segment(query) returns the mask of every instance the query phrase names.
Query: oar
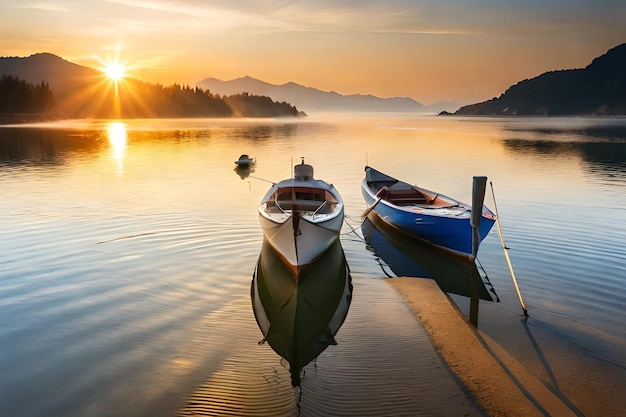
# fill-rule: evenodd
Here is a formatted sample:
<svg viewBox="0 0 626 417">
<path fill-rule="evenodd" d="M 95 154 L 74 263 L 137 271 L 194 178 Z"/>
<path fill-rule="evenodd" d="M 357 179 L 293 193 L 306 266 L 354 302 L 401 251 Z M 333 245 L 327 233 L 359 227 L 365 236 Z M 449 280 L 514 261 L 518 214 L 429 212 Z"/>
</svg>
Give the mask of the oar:
<svg viewBox="0 0 626 417">
<path fill-rule="evenodd" d="M 376 206 L 382 199 L 382 197 L 380 197 L 370 206 L 362 213 L 361 218 L 365 218 Z"/>
<path fill-rule="evenodd" d="M 495 195 L 492 182 L 490 182 L 494 204 L 494 208 L 496 213 L 496 222 L 502 246 L 509 268 L 513 283 L 517 293 L 523 311 L 525 319 L 529 316 L 519 288 L 517 283 L 511 262 L 508 252 L 508 248 L 505 243 L 501 228 L 500 219 L 495 198 Z"/>
</svg>

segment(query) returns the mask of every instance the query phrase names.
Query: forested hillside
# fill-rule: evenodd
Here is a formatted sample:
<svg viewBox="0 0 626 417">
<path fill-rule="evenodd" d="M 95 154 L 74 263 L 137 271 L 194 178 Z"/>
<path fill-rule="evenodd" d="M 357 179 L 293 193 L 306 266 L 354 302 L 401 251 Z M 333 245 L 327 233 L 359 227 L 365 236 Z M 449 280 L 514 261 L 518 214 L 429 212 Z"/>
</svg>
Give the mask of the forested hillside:
<svg viewBox="0 0 626 417">
<path fill-rule="evenodd" d="M 3 75 L 0 79 L 0 113 L 40 113 L 50 111 L 54 105 L 54 97 L 47 83 L 42 82 L 38 85 L 31 84 L 10 75 Z"/>
<path fill-rule="evenodd" d="M 33 116 L 26 119 L 23 114 L 46 114 L 38 118 L 123 118 L 188 117 L 261 117 L 306 116 L 295 107 L 285 102 L 275 102 L 269 97 L 246 94 L 237 94 L 229 97 L 213 94 L 208 90 L 175 84 L 168 86 L 149 83 L 130 78 L 114 81 L 107 78 L 99 71 L 71 63 L 51 54 L 43 53 L 24 58 L 12 57 L 0 58 L 0 75 L 3 83 L 0 92 L 0 122 L 32 120 Z"/>
<path fill-rule="evenodd" d="M 626 115 L 626 44 L 621 44 L 596 59 L 584 69 L 573 69 L 547 72 L 535 78 L 524 80 L 511 87 L 499 97 L 480 103 L 465 106 L 456 111 L 454 115 L 534 115 Z"/>
</svg>

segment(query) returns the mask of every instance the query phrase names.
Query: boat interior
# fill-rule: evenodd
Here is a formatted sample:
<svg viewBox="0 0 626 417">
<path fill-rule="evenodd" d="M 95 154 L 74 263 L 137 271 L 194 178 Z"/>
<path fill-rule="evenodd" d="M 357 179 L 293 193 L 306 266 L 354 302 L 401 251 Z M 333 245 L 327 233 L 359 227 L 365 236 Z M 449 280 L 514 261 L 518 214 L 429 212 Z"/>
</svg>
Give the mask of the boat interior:
<svg viewBox="0 0 626 417">
<path fill-rule="evenodd" d="M 278 189 L 265 203 L 265 211 L 268 213 L 280 213 L 295 210 L 301 213 L 312 214 L 329 214 L 333 212 L 337 205 L 337 201 L 331 193 L 323 189 L 307 187 L 288 187 Z"/>
<path fill-rule="evenodd" d="M 381 198 L 397 206 L 410 206 L 419 205 L 424 206 L 445 207 L 456 206 L 457 202 L 446 199 L 434 193 L 427 193 L 408 183 L 396 179 L 366 166 L 366 181 L 369 188 L 375 193 L 378 198 Z"/>
<path fill-rule="evenodd" d="M 426 193 L 406 183 L 401 182 L 397 182 L 391 185 L 384 185 L 378 189 L 376 196 L 388 201 L 393 204 L 399 206 L 423 205 L 434 206 L 448 206 L 452 203 L 443 199 L 437 194 L 432 194 Z"/>
</svg>

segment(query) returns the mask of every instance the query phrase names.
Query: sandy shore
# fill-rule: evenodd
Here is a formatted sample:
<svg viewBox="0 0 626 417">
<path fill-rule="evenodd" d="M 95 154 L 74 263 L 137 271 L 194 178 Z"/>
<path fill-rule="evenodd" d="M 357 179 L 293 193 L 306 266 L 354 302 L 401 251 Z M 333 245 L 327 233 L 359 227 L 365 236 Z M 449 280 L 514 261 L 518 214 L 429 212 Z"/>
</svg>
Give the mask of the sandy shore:
<svg viewBox="0 0 626 417">
<path fill-rule="evenodd" d="M 567 355 L 566 347 L 558 347 L 563 351 L 556 354 L 561 357 L 561 366 L 557 365 L 551 369 L 553 381 L 560 381 L 564 388 L 560 389 L 545 383 L 524 364 L 519 361 L 483 332 L 474 328 L 433 280 L 410 278 L 393 278 L 386 281 L 399 291 L 419 319 L 434 345 L 451 368 L 474 396 L 480 405 L 492 416 L 619 416 L 624 415 L 624 396 L 619 394 L 621 379 L 619 374 L 616 381 L 613 374 L 604 375 L 599 385 L 605 387 L 598 398 L 598 381 L 589 380 L 584 373 L 574 376 L 571 369 L 583 369 L 586 364 L 572 361 Z"/>
</svg>

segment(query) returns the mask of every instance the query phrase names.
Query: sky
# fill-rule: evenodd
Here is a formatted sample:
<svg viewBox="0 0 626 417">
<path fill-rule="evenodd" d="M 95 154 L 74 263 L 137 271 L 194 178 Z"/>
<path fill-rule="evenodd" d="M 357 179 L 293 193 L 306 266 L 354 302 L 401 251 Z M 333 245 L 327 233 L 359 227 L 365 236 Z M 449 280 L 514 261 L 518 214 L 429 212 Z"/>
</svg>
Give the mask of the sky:
<svg viewBox="0 0 626 417">
<path fill-rule="evenodd" d="M 192 85 L 207 77 L 229 80 L 249 76 L 274 84 L 292 82 L 342 94 L 370 94 L 381 97 L 409 97 L 426 104 L 444 101 L 466 104 L 483 101 L 501 95 L 509 86 L 547 71 L 585 67 L 596 57 L 626 41 L 626 1 L 618 0 L 294 0 L 0 0 L 0 56 L 27 56 L 40 52 L 52 53 L 77 64 L 98 68 L 105 62 L 117 59 L 126 66 L 128 76 L 155 83 Z"/>
</svg>

